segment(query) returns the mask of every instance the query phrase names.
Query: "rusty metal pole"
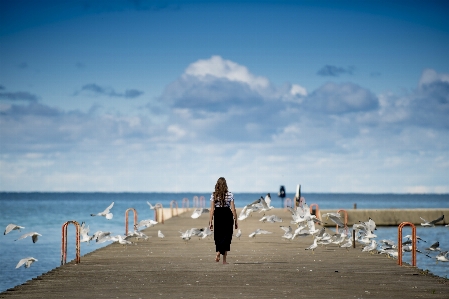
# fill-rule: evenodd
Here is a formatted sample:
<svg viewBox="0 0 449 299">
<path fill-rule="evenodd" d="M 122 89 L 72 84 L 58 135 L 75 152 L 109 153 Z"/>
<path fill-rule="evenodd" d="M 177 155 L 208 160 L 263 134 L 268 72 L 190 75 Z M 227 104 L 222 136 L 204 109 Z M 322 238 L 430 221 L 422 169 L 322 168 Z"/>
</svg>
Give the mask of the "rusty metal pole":
<svg viewBox="0 0 449 299">
<path fill-rule="evenodd" d="M 398 265 L 402 266 L 402 228 L 405 226 L 411 226 L 412 230 L 412 266 L 416 266 L 416 248 L 417 250 L 416 244 L 417 240 L 416 239 L 416 228 L 414 224 L 410 222 L 402 222 L 398 227 Z"/>
<path fill-rule="evenodd" d="M 133 228 L 136 229 L 137 221 L 137 211 L 133 208 L 128 208 L 125 212 L 125 234 L 127 237 L 128 233 L 128 217 L 129 211 L 133 211 L 134 220 L 134 224 Z"/>
<path fill-rule="evenodd" d="M 75 242 L 76 248 L 76 257 L 75 262 L 76 264 L 80 263 L 80 226 L 78 222 L 76 221 L 68 221 L 63 224 L 62 228 L 62 232 L 61 261 L 61 265 L 62 265 L 66 264 L 67 250 L 67 232 L 68 224 L 74 224 L 76 228 L 76 244 Z"/>
</svg>

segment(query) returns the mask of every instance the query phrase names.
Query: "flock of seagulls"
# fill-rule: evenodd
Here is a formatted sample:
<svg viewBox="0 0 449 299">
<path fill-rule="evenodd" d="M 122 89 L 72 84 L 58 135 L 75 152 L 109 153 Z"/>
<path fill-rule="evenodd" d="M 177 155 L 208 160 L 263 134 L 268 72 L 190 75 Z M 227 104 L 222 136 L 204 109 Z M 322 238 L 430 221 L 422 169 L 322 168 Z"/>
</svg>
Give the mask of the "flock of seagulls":
<svg viewBox="0 0 449 299">
<path fill-rule="evenodd" d="M 347 226 L 341 217 L 340 213 L 327 213 L 322 215 L 321 219 L 310 213 L 309 206 L 305 203 L 296 209 L 288 207 L 291 216 L 290 225 L 280 225 L 282 239 L 291 241 L 298 237 L 312 237 L 312 244 L 305 248 L 313 253 L 320 246 L 337 246 L 346 250 L 354 246 L 353 242 L 352 233 L 355 237 L 355 241 L 363 246 L 362 252 L 385 254 L 389 257 L 398 258 L 397 244 L 391 240 L 376 240 L 377 236 L 374 232 L 377 230 L 374 220 L 370 218 L 366 221 L 360 221 L 352 226 L 352 232 Z M 80 242 L 88 243 L 92 242 L 101 243 L 109 241 L 125 245 L 137 244 L 128 239 L 132 238 L 146 240 L 150 238 L 138 229 L 156 226 L 158 222 L 151 219 L 146 219 L 140 221 L 128 235 L 113 235 L 108 231 L 97 231 L 89 236 L 90 230 L 84 221 L 80 227 Z M 263 223 L 281 223 L 285 221 L 280 217 L 275 215 L 264 215 L 273 208 L 270 197 L 260 198 L 243 207 L 238 217 L 241 222 L 256 212 L 265 214 L 258 220 Z M 424 254 L 431 259 L 432 252 L 437 263 L 449 261 L 449 250 L 442 250 L 439 246 L 439 242 L 436 242 L 421 250 L 416 248 L 417 252 Z M 214 233 L 207 227 L 202 228 L 191 228 L 184 231 L 179 231 L 181 239 L 186 242 L 195 237 L 199 239 L 209 238 Z M 105 217 L 108 221 L 114 217 L 111 211 L 114 205 L 113 201 L 103 212 L 89 215 Z M 28 269 L 37 260 L 33 257 L 26 257 L 19 261 L 16 268 L 23 266 Z M 402 252 L 412 252 L 412 236 L 408 235 L 402 243 Z M 43 235 L 36 232 L 30 232 L 20 236 L 15 241 L 31 237 L 33 243 L 38 242 L 38 237 Z M 444 219 L 444 215 L 431 221 L 421 218 L 423 227 L 432 227 Z M 3 235 L 25 229 L 25 227 L 14 224 L 8 224 Z M 196 208 L 191 215 L 191 219 L 198 219 L 201 215 L 210 212 L 205 208 Z M 263 229 L 259 228 L 249 234 L 248 238 L 254 238 L 258 235 L 274 233 Z M 323 226 L 330 221 L 341 228 L 341 232 L 335 232 Z M 242 235 L 242 231 L 238 229 L 234 236 L 239 239 Z M 159 229 L 157 235 L 161 239 L 166 237 Z M 426 242 L 417 236 L 417 243 Z M 147 202 L 151 210 L 157 207 Z"/>
<path fill-rule="evenodd" d="M 27 257 L 22 259 L 21 259 L 16 266 L 16 269 L 21 267 L 23 265 L 26 267 L 24 268 L 28 268 L 32 265 L 31 264 L 37 261 L 39 261 L 33 257 Z M 35 243 L 38 241 L 38 237 L 43 235 L 36 232 L 30 232 L 20 236 L 19 238 L 14 241 L 16 241 L 27 238 L 27 237 L 31 237 L 33 243 Z M 14 224 L 10 224 L 9 223 L 5 229 L 4 234 L 5 235 L 15 230 L 21 231 L 21 230 L 25 228 L 25 227 Z"/>
<path fill-rule="evenodd" d="M 112 235 L 112 233 L 108 231 L 97 231 L 91 235 L 89 235 L 90 229 L 88 225 L 84 222 L 81 223 L 79 231 L 80 233 L 80 243 L 86 243 L 95 242 L 99 244 L 110 241 L 111 242 L 117 242 L 123 245 L 131 245 L 136 243 L 129 240 L 131 238 L 147 240 L 150 238 L 138 229 L 141 228 L 148 228 L 156 225 L 158 222 L 151 219 L 145 219 L 147 220 L 142 220 L 134 226 L 134 230 L 127 233 L 127 235 Z M 89 214 L 92 216 L 99 216 L 109 220 L 113 219 L 113 213 L 110 212 L 114 205 L 113 201 L 103 212 Z M 38 259 L 31 257 L 21 258 L 15 268 L 19 268 L 23 266 L 28 269 L 33 263 L 38 261 Z M 39 232 L 28 232 L 19 237 L 14 241 L 17 241 L 31 237 L 32 242 L 35 243 L 38 241 L 38 237 L 42 236 Z M 6 226 L 4 233 L 6 235 L 14 231 L 20 231 L 26 228 L 25 227 L 11 223 Z M 163 233 L 159 229 L 158 236 L 161 239 L 165 237 Z M 151 209 L 156 208 L 147 202 Z"/>
</svg>

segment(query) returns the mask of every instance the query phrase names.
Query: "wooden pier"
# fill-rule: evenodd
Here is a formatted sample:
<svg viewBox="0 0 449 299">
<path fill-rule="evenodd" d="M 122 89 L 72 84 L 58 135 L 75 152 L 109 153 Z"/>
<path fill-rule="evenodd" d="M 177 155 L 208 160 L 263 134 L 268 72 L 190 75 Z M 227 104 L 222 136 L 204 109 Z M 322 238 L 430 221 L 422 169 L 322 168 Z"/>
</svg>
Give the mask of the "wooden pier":
<svg viewBox="0 0 449 299">
<path fill-rule="evenodd" d="M 362 252 L 359 244 L 357 248 L 341 249 L 337 245 L 319 246 L 314 252 L 304 249 L 312 243 L 312 237 L 300 237 L 292 241 L 281 238 L 283 232 L 278 226 L 288 225 L 291 218 L 286 210 L 278 209 L 268 212 L 284 218 L 284 223 L 259 223 L 261 213 L 240 222 L 243 237 L 233 239 L 227 265 L 214 261 L 215 251 L 213 237 L 201 240 L 194 238 L 186 242 L 181 239 L 179 231 L 185 231 L 193 227 L 202 228 L 208 224 L 208 213 L 197 219 L 192 219 L 188 211 L 144 231 L 151 239 L 135 241 L 136 245 L 125 246 L 115 243 L 82 256 L 79 264 L 71 262 L 0 294 L 0 298 L 163 298 L 384 298 L 449 298 L 449 283 L 446 279 L 427 274 L 414 267 L 397 265 L 397 261 L 381 255 Z M 258 228 L 264 229 L 274 233 L 248 238 L 249 234 Z M 159 229 L 167 236 L 161 239 L 156 236 Z"/>
</svg>

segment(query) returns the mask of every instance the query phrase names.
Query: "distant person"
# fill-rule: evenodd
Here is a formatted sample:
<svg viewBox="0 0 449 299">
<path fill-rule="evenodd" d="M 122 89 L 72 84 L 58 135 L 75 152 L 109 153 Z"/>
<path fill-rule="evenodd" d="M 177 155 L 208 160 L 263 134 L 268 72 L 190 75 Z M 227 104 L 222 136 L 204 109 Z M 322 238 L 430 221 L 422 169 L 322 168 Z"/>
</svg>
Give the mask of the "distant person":
<svg viewBox="0 0 449 299">
<path fill-rule="evenodd" d="M 223 257 L 223 264 L 228 264 L 226 261 L 228 250 L 229 252 L 233 233 L 233 228 L 238 229 L 237 215 L 236 213 L 233 194 L 229 192 L 225 178 L 219 177 L 215 186 L 215 191 L 211 194 L 210 215 L 209 227 L 214 233 L 214 237 L 216 249 L 216 254 L 215 261 L 219 263 L 221 254 Z"/>
<path fill-rule="evenodd" d="M 280 186 L 280 189 L 278 193 L 278 197 L 285 198 L 286 195 L 285 188 L 284 186 Z"/>
</svg>

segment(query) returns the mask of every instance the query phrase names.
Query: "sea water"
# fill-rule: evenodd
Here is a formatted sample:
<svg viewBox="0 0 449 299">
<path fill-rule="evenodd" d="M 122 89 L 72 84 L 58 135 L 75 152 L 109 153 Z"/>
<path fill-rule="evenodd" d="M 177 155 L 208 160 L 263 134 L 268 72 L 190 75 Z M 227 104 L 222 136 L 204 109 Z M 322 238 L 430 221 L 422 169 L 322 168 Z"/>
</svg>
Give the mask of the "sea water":
<svg viewBox="0 0 449 299">
<path fill-rule="evenodd" d="M 187 198 L 192 208 L 194 196 L 203 197 L 207 208 L 211 193 L 18 193 L 0 192 L 0 229 L 4 230 L 10 222 L 25 227 L 21 232 L 15 231 L 0 236 L 0 292 L 4 291 L 60 266 L 61 262 L 61 245 L 62 225 L 66 222 L 72 220 L 89 225 L 91 235 L 98 230 L 109 231 L 114 235 L 125 234 L 125 211 L 129 208 L 134 208 L 138 213 L 138 219 L 154 219 L 154 211 L 148 206 L 147 201 L 153 204 L 159 203 L 168 208 L 173 200 L 177 203 L 181 212 L 183 199 Z M 449 194 L 435 195 L 388 194 L 303 194 L 308 204 L 317 203 L 321 209 L 352 209 L 355 203 L 358 209 L 376 209 L 449 208 Z M 422 251 L 438 240 L 442 250 L 449 250 L 449 227 L 440 226 L 433 227 L 417 227 L 417 235 L 427 242 L 418 243 L 418 248 Z M 431 259 L 424 254 L 417 253 L 417 268 L 426 269 L 436 275 L 447 278 L 449 274 L 449 263 L 436 262 L 435 253 L 430 253 Z M 267 194 L 265 193 L 235 193 L 236 207 L 242 207 Z M 397 240 L 397 227 L 379 227 L 375 232 L 378 241 L 384 239 Z M 69 226 L 68 235 L 67 262 L 75 258 L 75 234 L 73 226 Z M 111 243 L 108 242 L 100 244 L 93 242 L 81 244 L 81 256 Z M 107 220 L 103 217 L 93 217 L 89 215 L 101 212 L 113 202 L 115 206 L 110 210 L 114 215 L 113 219 Z M 29 268 L 15 268 L 20 259 L 31 256 L 39 260 Z M 35 244 L 28 238 L 17 240 L 23 233 L 37 232 L 42 235 Z M 276 209 L 284 206 L 284 199 L 278 198 L 276 192 L 271 192 L 272 204 Z M 207 217 L 199 219 L 199 227 L 206 226 L 208 221 Z M 405 252 L 403 261 L 411 263 L 411 254 Z M 411 229 L 407 226 L 403 230 L 404 235 L 411 234 Z M 134 213 L 129 212 L 130 225 Z M 294 194 L 287 194 L 287 197 L 293 199 Z M 156 229 L 151 237 L 156 237 Z"/>
</svg>

